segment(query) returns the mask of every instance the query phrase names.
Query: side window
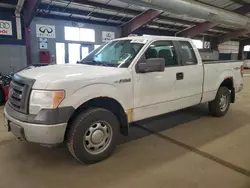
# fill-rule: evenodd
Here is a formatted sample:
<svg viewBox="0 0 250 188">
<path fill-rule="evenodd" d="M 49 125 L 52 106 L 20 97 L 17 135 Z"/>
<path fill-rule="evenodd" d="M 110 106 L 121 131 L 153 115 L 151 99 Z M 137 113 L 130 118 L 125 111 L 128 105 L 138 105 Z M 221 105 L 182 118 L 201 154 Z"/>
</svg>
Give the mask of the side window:
<svg viewBox="0 0 250 188">
<path fill-rule="evenodd" d="M 195 53 L 193 48 L 189 42 L 185 41 L 181 42 L 180 41 L 180 45 L 181 47 L 180 51 L 182 58 L 184 66 L 185 65 L 193 65 L 197 64 L 197 61 Z"/>
<path fill-rule="evenodd" d="M 173 66 L 178 66 L 177 56 L 175 50 L 175 48 L 172 42 L 170 41 L 160 41 L 152 43 L 145 53 L 145 55 L 146 59 L 155 58 L 163 58 L 165 61 L 165 65 L 166 67 Z"/>
</svg>

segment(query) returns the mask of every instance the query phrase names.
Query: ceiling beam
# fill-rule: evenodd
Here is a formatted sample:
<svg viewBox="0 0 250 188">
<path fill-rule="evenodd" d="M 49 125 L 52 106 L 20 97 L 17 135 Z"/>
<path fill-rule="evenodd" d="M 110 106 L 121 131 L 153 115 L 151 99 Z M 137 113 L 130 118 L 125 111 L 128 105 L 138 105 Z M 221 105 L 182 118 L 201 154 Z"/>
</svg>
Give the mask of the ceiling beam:
<svg viewBox="0 0 250 188">
<path fill-rule="evenodd" d="M 93 8 L 93 10 L 102 9 L 106 10 L 110 10 L 112 12 L 122 13 L 127 15 L 110 15 L 95 11 L 83 10 L 72 8 L 68 8 L 66 9 L 63 7 L 55 5 L 51 5 L 47 3 L 42 3 L 39 8 L 40 10 L 47 10 L 72 14 L 76 14 L 92 17 L 101 18 L 119 21 L 126 22 L 130 21 L 131 20 L 131 16 L 136 16 L 141 14 L 143 12 L 135 10 L 134 10 L 127 8 L 117 7 L 109 4 L 105 4 L 86 0 L 73 0 L 72 3 L 76 3 L 80 6 L 86 6 L 89 8 Z M 162 15 L 158 15 L 158 22 L 153 21 L 152 23 L 156 25 L 162 25 L 161 28 L 164 25 L 168 27 L 172 27 L 172 25 L 175 25 L 179 27 L 178 31 L 179 30 L 184 30 L 188 27 L 192 27 L 198 23 L 196 22 L 185 20 L 175 18 L 171 18 L 167 16 Z M 230 32 L 233 30 L 229 29 L 216 27 L 215 28 L 228 32 Z M 164 24 L 160 24 L 165 22 L 163 21 L 168 21 Z M 43 14 L 39 14 L 39 16 L 43 16 Z M 65 7 L 67 5 L 66 1 L 65 3 Z M 88 19 L 89 18 L 84 18 L 84 20 Z M 44 16 L 46 14 L 45 11 Z M 67 18 L 67 16 L 64 17 Z M 175 24 L 178 23 L 177 25 Z"/>
<path fill-rule="evenodd" d="M 27 29 L 30 25 L 32 21 L 36 14 L 38 8 L 41 3 L 41 0 L 28 0 L 30 1 L 26 1 L 26 2 L 23 9 L 24 19 L 25 26 Z"/>
<path fill-rule="evenodd" d="M 177 32 L 177 36 L 187 37 L 191 37 L 191 38 L 196 36 L 202 33 L 219 25 L 218 23 L 214 23 L 209 21 L 205 21 L 207 22 L 204 22 L 188 29 L 182 31 L 178 33 Z M 250 5 L 248 4 L 244 4 L 243 6 L 234 10 L 233 12 L 240 14 L 246 14 L 246 13 L 250 12 Z"/>
<path fill-rule="evenodd" d="M 142 13 L 142 11 L 140 11 L 124 8 L 126 7 L 119 7 L 108 4 L 105 4 L 92 1 L 86 0 L 74 0 L 71 2 L 84 5 L 91 6 L 94 8 L 100 8 L 112 11 L 113 12 L 115 11 L 119 13 L 128 14 L 136 16 Z M 191 21 L 174 18 L 172 18 L 165 16 L 161 15 L 157 18 L 162 19 L 172 22 L 176 22 L 185 25 L 189 25 L 191 26 L 196 24 L 196 22 L 191 22 Z"/>
<path fill-rule="evenodd" d="M 84 19 L 87 19 L 93 17 L 104 19 L 110 19 L 118 21 L 128 22 L 131 18 L 124 17 L 122 16 L 110 15 L 97 12 L 93 12 L 88 10 L 82 10 L 70 8 L 64 9 L 66 8 L 54 5 L 41 4 L 39 7 L 39 9 L 44 10 L 54 11 L 56 12 L 63 13 L 67 13 L 71 15 L 74 14 L 81 15 L 87 17 Z M 46 14 L 45 12 L 44 14 Z M 67 17 L 66 15 L 65 17 Z"/>
<path fill-rule="evenodd" d="M 218 25 L 217 23 L 214 23 L 207 21 L 205 22 L 204 22 L 188 29 L 183 30 L 180 32 L 176 33 L 176 36 L 186 37 L 190 37 L 192 38 L 202 33 L 207 31 L 212 28 Z"/>
<path fill-rule="evenodd" d="M 243 5 L 248 4 L 242 0 L 230 0 L 237 4 Z"/>
<path fill-rule="evenodd" d="M 127 36 L 143 26 L 149 23 L 163 13 L 162 12 L 162 11 L 155 10 L 151 9 L 149 9 L 144 12 L 140 14 L 131 20 L 121 26 L 122 32 L 122 36 Z"/>
<path fill-rule="evenodd" d="M 225 34 L 219 37 L 219 43 L 222 43 L 230 40 L 233 39 L 243 36 L 249 33 L 250 33 L 250 31 L 246 29 L 241 29 L 234 31 L 227 34 Z M 246 3 L 243 6 L 235 10 L 236 13 L 242 14 L 246 14 L 246 13 L 250 12 L 250 4 Z"/>
<path fill-rule="evenodd" d="M 249 33 L 249 30 L 243 29 L 239 29 L 241 30 L 237 30 L 230 33 L 225 34 L 221 36 L 220 36 L 218 40 L 219 44 L 222 43 L 223 43 L 232 39 L 237 38 L 241 36 L 245 35 Z"/>
</svg>

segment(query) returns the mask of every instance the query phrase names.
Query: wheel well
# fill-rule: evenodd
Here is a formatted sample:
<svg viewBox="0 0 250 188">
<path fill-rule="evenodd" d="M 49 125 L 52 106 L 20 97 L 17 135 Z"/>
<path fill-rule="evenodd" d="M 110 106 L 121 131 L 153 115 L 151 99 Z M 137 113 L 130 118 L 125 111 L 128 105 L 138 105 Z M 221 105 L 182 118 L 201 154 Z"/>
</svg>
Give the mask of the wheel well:
<svg viewBox="0 0 250 188">
<path fill-rule="evenodd" d="M 235 101 L 235 93 L 233 81 L 233 78 L 228 78 L 224 80 L 220 86 L 221 88 L 222 86 L 228 88 L 231 92 L 231 102 L 234 103 Z"/>
<path fill-rule="evenodd" d="M 79 113 L 89 108 L 94 107 L 106 109 L 112 112 L 113 112 L 120 124 L 120 133 L 126 136 L 128 135 L 128 127 L 129 129 L 128 123 L 127 116 L 123 108 L 119 102 L 112 98 L 106 97 L 98 97 L 100 98 L 95 98 L 90 100 L 86 102 L 76 109 L 70 118 L 68 122 L 68 124 L 66 132 L 67 133 L 71 123 L 78 114 Z"/>
<path fill-rule="evenodd" d="M 232 78 L 228 78 L 226 79 L 222 82 L 221 86 L 226 87 L 230 90 L 234 89 L 233 88 L 233 79 Z"/>
</svg>

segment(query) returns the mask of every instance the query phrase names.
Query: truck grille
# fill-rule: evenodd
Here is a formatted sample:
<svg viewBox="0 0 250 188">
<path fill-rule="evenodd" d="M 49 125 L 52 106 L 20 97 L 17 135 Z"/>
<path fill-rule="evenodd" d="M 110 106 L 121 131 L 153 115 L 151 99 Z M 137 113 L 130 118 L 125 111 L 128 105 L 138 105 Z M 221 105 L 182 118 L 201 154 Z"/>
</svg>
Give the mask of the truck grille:
<svg viewBox="0 0 250 188">
<path fill-rule="evenodd" d="M 32 79 L 25 78 L 18 75 L 14 75 L 13 79 L 10 84 L 9 95 L 9 103 L 12 108 L 20 112 L 25 113 L 27 114 L 28 112 L 29 98 L 32 87 L 33 83 L 34 85 L 34 80 Z"/>
</svg>

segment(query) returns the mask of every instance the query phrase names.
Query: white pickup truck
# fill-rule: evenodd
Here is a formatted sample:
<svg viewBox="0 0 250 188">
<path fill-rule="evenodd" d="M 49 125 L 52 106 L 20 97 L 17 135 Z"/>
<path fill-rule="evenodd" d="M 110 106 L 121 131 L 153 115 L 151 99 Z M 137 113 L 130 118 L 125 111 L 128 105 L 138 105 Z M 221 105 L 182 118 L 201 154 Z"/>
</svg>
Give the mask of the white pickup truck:
<svg viewBox="0 0 250 188">
<path fill-rule="evenodd" d="M 103 45 L 91 53 L 87 57 L 76 64 L 56 65 L 25 70 L 16 73 L 10 86 L 9 100 L 6 104 L 4 111 L 5 119 L 5 125 L 13 134 L 30 142 L 38 143 L 42 145 L 56 145 L 66 142 L 70 152 L 79 162 L 94 163 L 105 159 L 116 149 L 117 139 L 120 133 L 127 135 L 129 131 L 129 123 L 196 105 L 208 102 L 210 113 L 215 116 L 224 116 L 228 110 L 231 103 L 235 103 L 235 93 L 239 92 L 243 86 L 242 72 L 243 68 L 243 63 L 239 61 L 219 62 L 213 62 L 203 63 L 198 51 L 190 39 L 171 37 L 152 37 L 132 37 L 117 39 Z"/>
</svg>

